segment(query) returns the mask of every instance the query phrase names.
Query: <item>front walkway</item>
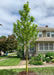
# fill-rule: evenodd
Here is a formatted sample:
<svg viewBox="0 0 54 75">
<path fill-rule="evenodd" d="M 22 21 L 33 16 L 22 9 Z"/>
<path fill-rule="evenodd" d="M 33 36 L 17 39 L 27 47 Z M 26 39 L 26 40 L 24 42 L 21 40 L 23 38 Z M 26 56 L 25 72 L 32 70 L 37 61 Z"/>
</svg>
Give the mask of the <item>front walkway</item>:
<svg viewBox="0 0 54 75">
<path fill-rule="evenodd" d="M 11 69 L 22 68 L 26 68 L 26 62 L 27 61 L 23 60 L 16 66 L 0 66 L 0 69 Z M 39 67 L 54 67 L 54 62 L 53 64 L 49 64 L 39 65 L 32 65 L 28 64 L 28 68 L 32 68 Z M 13 61 L 13 63 L 14 63 L 14 62 Z"/>
</svg>

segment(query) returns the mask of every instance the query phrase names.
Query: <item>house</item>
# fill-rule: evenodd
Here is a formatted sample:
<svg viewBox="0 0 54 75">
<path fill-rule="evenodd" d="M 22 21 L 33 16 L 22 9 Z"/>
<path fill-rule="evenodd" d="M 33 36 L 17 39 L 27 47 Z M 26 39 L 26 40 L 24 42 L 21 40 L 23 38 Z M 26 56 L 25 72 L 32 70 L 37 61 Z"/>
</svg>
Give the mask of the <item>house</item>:
<svg viewBox="0 0 54 75">
<path fill-rule="evenodd" d="M 38 32 L 39 30 L 38 36 L 35 42 L 35 47 L 31 48 L 29 48 L 28 53 L 29 51 L 29 55 L 40 54 L 38 53 L 42 53 L 46 54 L 44 53 L 51 51 L 49 52 L 54 52 L 54 28 L 52 27 L 48 27 L 48 25 L 44 26 L 46 27 L 37 27 Z"/>
</svg>

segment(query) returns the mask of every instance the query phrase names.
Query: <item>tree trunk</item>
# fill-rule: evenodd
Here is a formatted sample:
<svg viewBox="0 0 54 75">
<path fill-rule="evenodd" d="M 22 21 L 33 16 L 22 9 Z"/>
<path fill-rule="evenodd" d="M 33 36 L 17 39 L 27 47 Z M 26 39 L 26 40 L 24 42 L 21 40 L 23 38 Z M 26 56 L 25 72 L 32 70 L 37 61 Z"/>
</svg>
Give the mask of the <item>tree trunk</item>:
<svg viewBox="0 0 54 75">
<path fill-rule="evenodd" d="M 26 44 L 26 71 L 28 75 L 28 46 Z"/>
</svg>

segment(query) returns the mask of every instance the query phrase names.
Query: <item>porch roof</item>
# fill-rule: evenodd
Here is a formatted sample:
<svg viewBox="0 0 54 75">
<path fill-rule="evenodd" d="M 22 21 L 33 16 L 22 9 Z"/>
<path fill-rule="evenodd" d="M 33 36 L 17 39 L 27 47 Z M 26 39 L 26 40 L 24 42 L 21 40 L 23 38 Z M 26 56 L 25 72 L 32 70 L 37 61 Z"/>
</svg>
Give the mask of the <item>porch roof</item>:
<svg viewBox="0 0 54 75">
<path fill-rule="evenodd" d="M 37 27 L 37 30 L 40 31 L 50 31 L 54 32 L 54 27 Z"/>
<path fill-rule="evenodd" d="M 40 37 L 42 38 L 37 38 L 36 42 L 43 41 L 48 42 L 46 41 L 50 42 L 54 42 L 54 38 L 48 37 Z"/>
</svg>

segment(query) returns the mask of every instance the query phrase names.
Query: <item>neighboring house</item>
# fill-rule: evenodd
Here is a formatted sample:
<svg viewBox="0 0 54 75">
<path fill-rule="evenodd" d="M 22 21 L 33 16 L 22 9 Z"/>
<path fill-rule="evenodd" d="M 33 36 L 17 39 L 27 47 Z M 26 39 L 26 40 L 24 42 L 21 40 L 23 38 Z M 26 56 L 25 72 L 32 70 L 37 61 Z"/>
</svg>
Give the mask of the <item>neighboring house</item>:
<svg viewBox="0 0 54 75">
<path fill-rule="evenodd" d="M 38 37 L 35 43 L 35 47 L 31 48 L 30 48 L 28 52 L 29 52 L 29 55 L 33 55 L 41 53 L 45 53 L 49 51 L 52 52 L 54 52 L 54 28 L 52 27 L 48 27 L 48 25 L 44 26 L 46 27 L 37 27 L 37 29 L 39 32 Z"/>
</svg>

